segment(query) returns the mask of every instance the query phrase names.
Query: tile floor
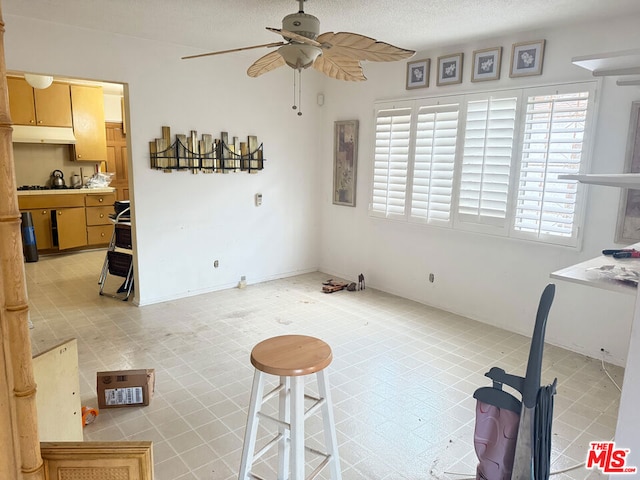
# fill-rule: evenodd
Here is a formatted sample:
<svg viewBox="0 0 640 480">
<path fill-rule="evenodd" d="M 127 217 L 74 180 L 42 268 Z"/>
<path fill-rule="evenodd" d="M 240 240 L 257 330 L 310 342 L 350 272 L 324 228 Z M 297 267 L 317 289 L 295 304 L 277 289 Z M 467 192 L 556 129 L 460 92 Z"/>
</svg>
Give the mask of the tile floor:
<svg viewBox="0 0 640 480">
<path fill-rule="evenodd" d="M 104 257 L 104 250 L 84 253 L 41 257 L 39 262 L 26 264 L 34 354 L 70 338 L 78 338 L 82 405 L 95 406 L 96 371 L 135 368 L 156 368 L 156 393 L 149 407 L 102 410 L 96 421 L 85 429 L 86 441 L 153 440 L 156 480 L 221 480 L 237 478 L 253 370 L 249 362 L 250 349 L 262 339 L 275 335 L 297 333 L 321 337 L 333 347 L 334 359 L 329 371 L 344 480 L 458 479 L 472 476 L 477 461 L 473 450 L 474 390 L 490 383 L 482 374 L 497 364 L 511 373 L 524 375 L 530 339 L 369 288 L 359 292 L 320 293 L 320 287 L 327 274 L 315 273 L 143 307 L 98 295 L 97 279 Z M 602 370 L 601 362 L 547 344 L 544 357 L 543 383 L 558 378 L 553 429 L 552 471 L 584 463 L 589 441 L 611 439 L 615 430 L 619 393 Z M 553 476 L 557 479 L 606 478 L 600 474 L 580 468 Z M 307 423 L 312 442 L 319 442 L 321 421 L 314 419 Z M 620 385 L 624 370 L 608 364 L 607 370 Z M 268 479 L 273 469 L 267 461 L 257 471 Z"/>
</svg>

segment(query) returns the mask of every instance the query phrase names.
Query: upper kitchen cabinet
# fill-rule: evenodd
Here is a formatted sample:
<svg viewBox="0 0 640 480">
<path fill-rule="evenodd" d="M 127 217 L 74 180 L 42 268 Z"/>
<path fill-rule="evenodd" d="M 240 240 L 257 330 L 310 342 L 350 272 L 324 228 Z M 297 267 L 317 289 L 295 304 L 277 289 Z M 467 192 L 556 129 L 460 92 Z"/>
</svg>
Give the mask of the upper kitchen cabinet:
<svg viewBox="0 0 640 480">
<path fill-rule="evenodd" d="M 45 89 L 34 89 L 23 78 L 7 77 L 10 112 L 13 123 L 17 125 L 58 127 L 72 127 L 72 122 L 70 88 L 68 84 L 57 82 Z"/>
<path fill-rule="evenodd" d="M 107 161 L 107 154 L 103 91 L 101 86 L 70 85 L 71 95 L 73 126 L 76 142 L 73 146 L 74 160 L 96 162 Z"/>
</svg>

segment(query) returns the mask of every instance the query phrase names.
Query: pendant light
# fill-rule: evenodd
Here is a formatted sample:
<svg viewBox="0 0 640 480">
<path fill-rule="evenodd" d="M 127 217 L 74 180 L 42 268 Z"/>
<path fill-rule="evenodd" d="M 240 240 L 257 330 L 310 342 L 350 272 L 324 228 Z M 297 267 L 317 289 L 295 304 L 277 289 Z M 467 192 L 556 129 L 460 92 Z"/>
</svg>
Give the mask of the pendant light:
<svg viewBox="0 0 640 480">
<path fill-rule="evenodd" d="M 36 89 L 46 89 L 52 84 L 53 80 L 52 76 L 43 75 L 29 74 L 25 73 L 24 76 L 25 79 L 29 85 Z"/>
</svg>

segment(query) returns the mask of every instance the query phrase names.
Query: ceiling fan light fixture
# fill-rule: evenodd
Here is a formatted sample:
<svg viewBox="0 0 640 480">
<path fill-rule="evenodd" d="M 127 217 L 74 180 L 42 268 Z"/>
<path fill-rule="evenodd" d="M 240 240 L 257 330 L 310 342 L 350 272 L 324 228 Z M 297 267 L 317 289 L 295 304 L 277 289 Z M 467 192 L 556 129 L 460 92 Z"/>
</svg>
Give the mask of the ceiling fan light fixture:
<svg viewBox="0 0 640 480">
<path fill-rule="evenodd" d="M 279 48 L 278 51 L 286 63 L 286 64 L 295 69 L 305 69 L 312 65 L 315 60 L 322 52 L 321 48 L 311 45 L 294 43 L 292 44 L 285 45 Z"/>
<path fill-rule="evenodd" d="M 24 77 L 28 84 L 34 88 L 39 89 L 46 89 L 52 84 L 53 80 L 52 76 L 43 75 L 29 74 L 25 73 Z"/>
<path fill-rule="evenodd" d="M 282 29 L 314 40 L 318 37 L 320 25 L 320 22 L 318 18 L 312 15 L 301 12 L 296 13 L 285 16 L 282 22 Z M 286 36 L 285 39 L 290 40 Z"/>
</svg>

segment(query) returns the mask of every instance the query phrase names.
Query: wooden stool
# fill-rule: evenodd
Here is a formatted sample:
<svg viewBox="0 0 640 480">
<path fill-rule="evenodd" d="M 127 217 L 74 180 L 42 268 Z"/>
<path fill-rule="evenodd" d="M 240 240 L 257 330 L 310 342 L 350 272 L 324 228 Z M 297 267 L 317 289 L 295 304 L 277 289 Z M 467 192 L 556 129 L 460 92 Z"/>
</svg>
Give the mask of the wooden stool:
<svg viewBox="0 0 640 480">
<path fill-rule="evenodd" d="M 332 351 L 328 344 L 314 337 L 298 335 L 284 335 L 265 340 L 257 344 L 251 352 L 251 362 L 255 369 L 240 469 L 239 480 L 260 479 L 251 472 L 252 464 L 273 446 L 278 444 L 278 479 L 304 480 L 305 470 L 305 449 L 325 458 L 308 478 L 313 479 L 325 466 L 329 466 L 332 480 L 341 480 L 337 443 L 327 374 L 325 368 L 332 362 Z M 326 454 L 304 446 L 304 420 L 320 409 L 322 412 Z M 259 451 L 254 454 L 259 419 L 269 419 L 278 426 L 278 434 Z M 304 376 L 316 373 L 319 393 L 319 399 L 304 394 Z M 275 418 L 260 412 L 262 404 L 276 395 L 279 394 L 279 418 Z M 263 396 L 265 374 L 280 376 L 280 384 L 270 392 Z M 305 413 L 304 398 L 313 400 L 314 404 Z"/>
</svg>

